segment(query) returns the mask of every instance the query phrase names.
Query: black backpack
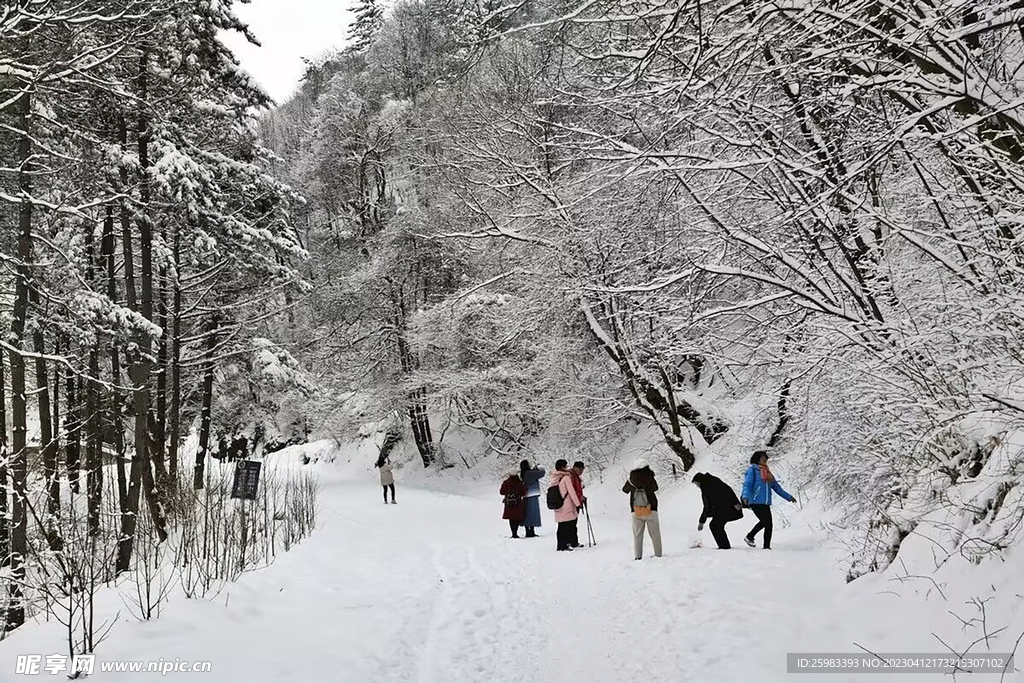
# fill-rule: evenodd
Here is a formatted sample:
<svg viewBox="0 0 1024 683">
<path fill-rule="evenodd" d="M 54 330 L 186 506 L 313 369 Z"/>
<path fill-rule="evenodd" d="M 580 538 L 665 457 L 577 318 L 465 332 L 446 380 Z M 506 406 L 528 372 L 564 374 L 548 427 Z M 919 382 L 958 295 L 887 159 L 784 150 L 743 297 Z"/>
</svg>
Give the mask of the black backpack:
<svg viewBox="0 0 1024 683">
<path fill-rule="evenodd" d="M 560 510 L 564 504 L 565 498 L 561 493 L 559 485 L 553 485 L 548 488 L 547 493 L 547 507 L 552 510 Z"/>
</svg>

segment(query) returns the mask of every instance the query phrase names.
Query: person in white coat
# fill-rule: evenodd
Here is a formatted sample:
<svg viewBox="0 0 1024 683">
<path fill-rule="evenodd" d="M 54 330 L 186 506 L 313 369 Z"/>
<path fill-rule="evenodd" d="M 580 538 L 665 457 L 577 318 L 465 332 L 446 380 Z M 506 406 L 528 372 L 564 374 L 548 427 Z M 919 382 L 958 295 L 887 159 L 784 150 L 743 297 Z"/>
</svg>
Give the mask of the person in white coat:
<svg viewBox="0 0 1024 683">
<path fill-rule="evenodd" d="M 391 503 L 396 505 L 395 494 L 395 489 L 393 469 L 389 459 L 379 459 L 376 465 L 380 471 L 380 480 L 383 490 L 384 503 L 388 504 L 388 494 L 389 488 L 391 495 Z"/>
</svg>

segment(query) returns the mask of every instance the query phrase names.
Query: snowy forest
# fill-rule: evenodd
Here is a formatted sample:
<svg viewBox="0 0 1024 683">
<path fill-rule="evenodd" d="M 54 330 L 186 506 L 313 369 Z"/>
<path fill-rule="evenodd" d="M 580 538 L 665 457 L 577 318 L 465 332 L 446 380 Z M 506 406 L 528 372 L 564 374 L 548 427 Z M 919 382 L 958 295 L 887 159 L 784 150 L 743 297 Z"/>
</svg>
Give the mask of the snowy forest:
<svg viewBox="0 0 1024 683">
<path fill-rule="evenodd" d="M 270 103 L 217 38 L 219 30 L 245 30 L 224 3 L 70 2 L 33 0 L 4 4 L 0 12 L 0 206 L 3 247 L 3 356 L 0 446 L 0 562 L 5 567 L 4 622 L 8 630 L 23 624 L 28 610 L 56 610 L 68 624 L 68 641 L 90 652 L 103 629 L 91 620 L 92 592 L 110 578 L 129 571 L 141 583 L 135 611 L 147 617 L 160 602 L 161 588 L 152 583 L 165 554 L 174 556 L 187 591 L 201 593 L 246 565 L 279 530 L 263 525 L 258 536 L 216 553 L 217 535 L 239 524 L 229 517 L 223 478 L 212 481 L 205 462 L 230 416 L 218 411 L 218 425 L 212 423 L 214 375 L 237 390 L 239 400 L 277 383 L 302 390 L 289 352 L 260 334 L 287 323 L 288 300 L 307 291 L 296 266 L 305 257 L 289 218 L 300 196 L 265 170 L 271 155 L 259 144 L 252 122 L 253 111 Z M 312 508 L 301 506 L 285 512 L 288 542 L 305 533 Z M 308 480 L 280 481 L 279 488 L 304 497 L 316 493 Z M 191 423 L 198 423 L 198 442 L 187 459 L 181 451 Z"/>
<path fill-rule="evenodd" d="M 109 625 L 91 614 L 104 584 L 128 581 L 134 597 L 122 608 L 143 621 L 157 616 L 171 590 L 206 597 L 313 534 L 323 493 L 308 466 L 267 467 L 252 511 L 229 499 L 231 464 L 325 438 L 339 444 L 369 435 L 441 481 L 561 457 L 611 472 L 629 435 L 647 429 L 678 476 L 715 464 L 734 469 L 765 448 L 800 488 L 837 516 L 828 533 L 843 548 L 842 579 L 853 582 L 897 564 L 905 541 L 926 533 L 935 569 L 956 557 L 982 572 L 1013 554 L 1024 528 L 1024 3 L 989 0 L 677 0 L 673 2 L 594 0 L 359 0 L 342 48 L 310 62 L 291 99 L 273 103 L 219 39 L 225 31 L 252 36 L 228 0 L 11 0 L 0 5 L 0 285 L 0 623 L 6 633 L 43 614 L 65 625 L 68 652 L 94 652 Z"/>
<path fill-rule="evenodd" d="M 319 367 L 342 390 L 372 397 L 377 416 L 399 408 L 425 466 L 463 465 L 445 449 L 443 434 L 453 423 L 485 434 L 483 456 L 516 460 L 542 443 L 593 459 L 630 421 L 654 425 L 684 470 L 722 436 L 786 454 L 832 505 L 845 507 L 861 534 L 850 577 L 886 566 L 919 518 L 945 507 L 972 557 L 1006 549 L 1021 533 L 1024 401 L 1021 192 L 1024 188 L 1024 121 L 1019 117 L 1024 15 L 1014 3 L 745 2 L 452 4 L 445 2 L 399 2 L 388 11 L 364 0 L 348 50 L 311 67 L 295 97 L 260 120 L 261 139 L 277 154 L 270 167 L 308 200 L 292 215 L 299 241 L 311 255 L 299 268 L 314 288 L 301 315 L 312 315 L 318 335 L 298 354 L 304 367 Z"/>
</svg>

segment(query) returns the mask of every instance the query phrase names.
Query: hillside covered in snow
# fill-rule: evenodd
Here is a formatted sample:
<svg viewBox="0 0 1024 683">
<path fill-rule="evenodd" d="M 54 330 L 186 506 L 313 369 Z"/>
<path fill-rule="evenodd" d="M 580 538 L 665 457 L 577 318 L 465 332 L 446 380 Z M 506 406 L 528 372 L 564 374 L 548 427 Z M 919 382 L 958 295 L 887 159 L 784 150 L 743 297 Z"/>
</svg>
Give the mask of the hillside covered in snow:
<svg viewBox="0 0 1024 683">
<path fill-rule="evenodd" d="M 292 27 L 338 16 L 319 0 L 187 3 L 174 0 L 22 0 L 0 6 L 0 681 L 58 661 L 160 661 L 161 674 L 189 679 L 181 661 L 208 662 L 208 680 L 514 681 L 582 676 L 589 680 L 897 680 L 898 672 L 790 673 L 786 655 L 1024 657 L 1024 113 L 1024 12 L 1017 2 L 580 0 L 355 0 L 333 49 L 316 55 Z M 305 65 L 290 95 L 273 102 L 261 85 L 268 77 L 228 45 L 259 46 L 246 17 L 261 17 L 271 62 Z M 941 667 L 923 676 L 1007 682 L 1022 675 L 1010 661 L 985 674 Z M 634 533 L 659 538 L 665 556 L 639 560 Z M 130 669 L 92 671 L 99 680 L 142 680 Z"/>
</svg>

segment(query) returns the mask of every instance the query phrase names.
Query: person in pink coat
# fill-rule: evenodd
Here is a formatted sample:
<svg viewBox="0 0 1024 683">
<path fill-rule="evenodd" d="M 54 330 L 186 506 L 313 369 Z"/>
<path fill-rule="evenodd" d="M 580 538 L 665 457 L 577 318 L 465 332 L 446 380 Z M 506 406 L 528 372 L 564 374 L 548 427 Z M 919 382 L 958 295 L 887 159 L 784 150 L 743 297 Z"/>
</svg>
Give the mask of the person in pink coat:
<svg viewBox="0 0 1024 683">
<path fill-rule="evenodd" d="M 555 470 L 552 474 L 549 483 L 549 508 L 555 492 L 551 490 L 555 488 L 563 501 L 561 507 L 555 508 L 555 519 L 557 523 L 557 531 L 556 535 L 558 551 L 572 551 L 572 545 L 573 533 L 578 520 L 578 510 L 582 504 L 573 484 L 570 472 L 567 468 L 567 461 L 563 459 L 558 459 L 555 465 Z"/>
</svg>

